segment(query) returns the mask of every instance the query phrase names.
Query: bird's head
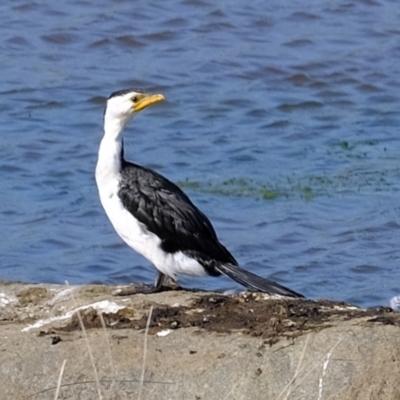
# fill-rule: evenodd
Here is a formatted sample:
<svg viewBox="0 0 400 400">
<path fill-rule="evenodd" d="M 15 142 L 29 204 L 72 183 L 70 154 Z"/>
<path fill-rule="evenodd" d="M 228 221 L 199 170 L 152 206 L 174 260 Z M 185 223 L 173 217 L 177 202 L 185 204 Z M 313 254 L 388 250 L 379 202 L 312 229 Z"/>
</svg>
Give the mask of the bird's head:
<svg viewBox="0 0 400 400">
<path fill-rule="evenodd" d="M 127 90 L 123 90 L 112 93 L 108 99 L 105 114 L 107 119 L 111 119 L 119 123 L 124 126 L 137 114 L 144 109 L 165 99 L 162 94 L 148 94 L 138 90 L 129 89 Z"/>
</svg>

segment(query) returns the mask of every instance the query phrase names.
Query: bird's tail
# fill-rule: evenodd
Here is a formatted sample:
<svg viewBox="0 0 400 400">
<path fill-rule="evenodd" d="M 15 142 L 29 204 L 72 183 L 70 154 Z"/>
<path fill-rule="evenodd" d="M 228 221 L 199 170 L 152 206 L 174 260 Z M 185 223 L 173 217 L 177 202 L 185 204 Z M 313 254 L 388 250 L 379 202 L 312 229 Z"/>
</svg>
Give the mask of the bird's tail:
<svg viewBox="0 0 400 400">
<path fill-rule="evenodd" d="M 296 292 L 277 283 L 267 279 L 261 277 L 243 269 L 233 264 L 219 264 L 216 268 L 219 272 L 225 275 L 251 290 L 256 291 L 262 292 L 273 295 L 279 295 L 298 298 L 303 298 L 304 296 Z"/>
</svg>

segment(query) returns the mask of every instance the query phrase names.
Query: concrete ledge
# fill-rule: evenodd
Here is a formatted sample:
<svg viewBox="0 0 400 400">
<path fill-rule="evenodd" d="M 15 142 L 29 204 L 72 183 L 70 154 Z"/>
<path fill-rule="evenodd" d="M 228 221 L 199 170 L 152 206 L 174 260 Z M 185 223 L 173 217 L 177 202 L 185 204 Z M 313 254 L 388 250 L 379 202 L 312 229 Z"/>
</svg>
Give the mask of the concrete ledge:
<svg viewBox="0 0 400 400">
<path fill-rule="evenodd" d="M 66 359 L 59 399 L 99 399 L 99 390 L 103 399 L 138 399 L 160 399 L 275 399 L 352 399 L 400 399 L 400 315 L 387 308 L 361 309 L 342 303 L 323 301 L 272 299 L 264 295 L 245 293 L 229 296 L 213 293 L 176 291 L 144 296 L 116 297 L 111 294 L 117 287 L 92 285 L 84 286 L 32 285 L 0 282 L 0 375 L 1 399 L 54 399 L 61 368 Z M 141 378 L 145 346 L 146 351 L 144 382 Z M 80 325 L 77 309 L 84 323 L 87 341 Z M 147 336 L 145 330 L 151 306 L 152 311 Z M 96 385 L 95 368 L 100 382 Z M 89 351 L 94 359 L 94 368 Z"/>
</svg>

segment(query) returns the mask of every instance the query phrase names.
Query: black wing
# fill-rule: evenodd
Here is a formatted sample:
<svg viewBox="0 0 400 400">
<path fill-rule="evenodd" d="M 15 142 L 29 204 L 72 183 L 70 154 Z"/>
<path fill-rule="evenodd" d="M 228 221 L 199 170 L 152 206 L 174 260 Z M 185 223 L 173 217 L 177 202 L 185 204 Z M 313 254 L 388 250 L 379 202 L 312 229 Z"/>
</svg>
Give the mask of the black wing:
<svg viewBox="0 0 400 400">
<path fill-rule="evenodd" d="M 216 233 L 210 221 L 191 201 L 187 195 L 176 185 L 161 175 L 149 169 L 124 161 L 122 167 L 119 194 L 123 204 L 131 214 L 146 226 L 148 230 L 162 239 L 162 248 L 166 251 L 171 253 L 182 251 L 198 259 L 211 275 L 219 275 L 212 265 L 216 262 L 237 264 L 236 260 L 222 244 L 218 241 Z"/>
</svg>

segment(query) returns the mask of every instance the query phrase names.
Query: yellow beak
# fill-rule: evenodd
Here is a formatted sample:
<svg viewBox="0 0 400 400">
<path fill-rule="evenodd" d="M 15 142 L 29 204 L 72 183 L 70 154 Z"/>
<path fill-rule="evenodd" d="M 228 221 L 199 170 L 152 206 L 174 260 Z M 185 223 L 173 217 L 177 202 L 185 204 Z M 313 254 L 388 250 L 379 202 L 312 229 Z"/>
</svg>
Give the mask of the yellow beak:
<svg viewBox="0 0 400 400">
<path fill-rule="evenodd" d="M 143 97 L 140 99 L 138 101 L 133 107 L 136 112 L 140 111 L 148 107 L 149 106 L 165 100 L 165 97 L 161 94 L 150 95 L 148 94 L 143 94 Z"/>
</svg>

